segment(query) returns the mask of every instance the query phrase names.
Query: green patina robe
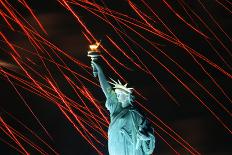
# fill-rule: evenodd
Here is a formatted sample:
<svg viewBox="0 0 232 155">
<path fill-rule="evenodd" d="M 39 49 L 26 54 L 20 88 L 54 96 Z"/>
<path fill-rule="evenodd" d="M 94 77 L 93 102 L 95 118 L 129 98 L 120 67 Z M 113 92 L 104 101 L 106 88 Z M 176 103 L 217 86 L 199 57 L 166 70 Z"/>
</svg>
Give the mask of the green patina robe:
<svg viewBox="0 0 232 155">
<path fill-rule="evenodd" d="M 133 106 L 129 106 L 125 108 L 121 108 L 121 103 L 118 102 L 116 95 L 114 91 L 111 91 L 107 97 L 106 103 L 106 107 L 109 111 L 110 113 L 111 122 L 108 131 L 108 146 L 109 154 L 112 155 L 147 155 L 152 154 L 153 151 L 155 146 L 155 139 L 153 135 L 153 129 L 148 125 L 147 121 Z M 145 134 L 150 136 L 150 140 L 139 140 L 137 134 L 139 131 L 144 133 Z"/>
</svg>

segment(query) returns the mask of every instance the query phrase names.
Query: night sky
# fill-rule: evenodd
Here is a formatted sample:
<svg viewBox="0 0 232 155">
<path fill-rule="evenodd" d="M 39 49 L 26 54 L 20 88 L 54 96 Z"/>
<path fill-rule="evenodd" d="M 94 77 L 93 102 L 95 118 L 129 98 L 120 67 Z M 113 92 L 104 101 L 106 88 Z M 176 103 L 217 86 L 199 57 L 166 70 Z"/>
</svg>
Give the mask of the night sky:
<svg viewBox="0 0 232 155">
<path fill-rule="evenodd" d="M 119 60 L 132 69 L 131 71 L 126 70 L 104 53 L 103 54 L 115 68 L 128 82 L 129 87 L 133 87 L 145 96 L 147 101 L 135 94 L 137 100 L 160 118 L 202 154 L 211 155 L 227 155 L 232 154 L 231 134 L 215 119 L 209 111 L 174 78 L 163 68 L 140 49 L 131 42 L 128 41 L 143 61 L 156 77 L 174 97 L 178 102 L 179 106 L 166 94 L 155 80 L 137 68 L 124 56 L 114 47 L 110 43 L 106 36 L 113 38 L 125 51 L 129 51 L 111 27 L 81 7 L 73 6 L 73 8 L 93 33 L 97 39 L 102 40 L 102 44 Z M 53 138 L 53 141 L 49 139 L 28 110 L 22 101 L 6 78 L 0 74 L 0 96 L 1 116 L 17 130 L 22 132 L 33 140 L 32 136 L 6 113 L 12 114 L 28 126 L 35 132 L 46 140 L 56 151 L 62 155 L 93 155 L 98 153 L 79 135 L 55 105 L 38 96 L 27 91 L 22 88 L 17 87 L 21 94 Z M 41 0 L 36 2 L 28 1 L 29 6 L 32 8 L 46 30 L 48 35 L 43 34 L 30 15 L 24 9 L 21 5 L 16 2 L 12 3 L 37 30 L 51 42 L 61 49 L 90 67 L 90 59 L 86 56 L 89 44 L 82 33 L 83 29 L 70 12 L 63 7 L 56 0 Z M 149 0 L 147 1 L 150 5 L 181 40 L 231 74 L 231 69 L 224 64 L 201 36 L 189 28 L 181 21 L 160 1 Z M 160 45 L 161 48 L 178 63 L 187 70 L 215 96 L 227 109 L 232 110 L 231 103 L 221 92 L 194 61 L 192 57 L 183 50 L 175 45 L 168 42 L 145 31 L 138 30 L 143 34 L 151 41 Z M 137 41 L 159 60 L 168 67 L 179 77 L 213 110 L 222 118 L 227 125 L 231 128 L 231 117 L 204 91 L 174 64 L 158 51 L 131 31 L 125 29 L 123 30 Z M 231 35 L 232 20 L 231 14 L 213 0 L 207 0 L 203 3 L 230 37 Z M 231 42 L 215 25 L 204 10 L 200 6 L 197 0 L 185 0 L 189 5 L 212 29 L 218 35 L 220 39 L 227 47 L 230 52 L 232 48 Z M 232 96 L 232 80 L 202 60 L 198 59 L 201 63 L 230 97 Z M 135 13 L 129 6 L 127 1 L 123 0 L 105 0 L 106 5 L 110 8 L 131 16 L 140 20 Z M 210 41 L 231 67 L 232 65 L 232 58 L 218 43 L 210 32 L 196 19 L 197 26 L 200 30 L 211 38 Z M 32 49 L 26 40 L 5 27 L 2 20 L 0 20 L 0 31 L 4 32 L 13 43 Z M 157 155 L 170 155 L 175 153 L 156 135 L 157 139 L 155 153 Z M 54 70 L 51 71 L 62 91 L 69 95 L 71 98 L 75 99 L 72 90 L 62 81 L 64 80 L 58 72 Z M 105 100 L 104 95 L 100 88 L 85 83 L 96 98 L 104 105 Z M 188 154 L 184 149 L 156 127 L 153 127 L 181 154 Z M 19 153 L 1 141 L 0 140 L 0 155 L 15 155 Z M 0 52 L 0 60 L 5 62 L 12 63 L 12 59 L 9 56 L 7 48 L 1 42 L 0 47 L 7 50 Z M 101 60 L 99 60 L 107 77 L 112 77 L 114 80 L 120 78 Z M 169 3 L 182 15 L 189 21 L 191 20 L 176 2 L 169 0 Z M 29 152 L 34 155 L 40 154 L 29 146 L 25 145 Z M 100 148 L 107 155 L 107 141 L 103 139 L 102 140 L 105 146 Z M 140 1 L 134 1 L 137 7 L 146 12 Z M 160 23 L 152 23 L 159 29 L 167 33 Z M 75 64 L 66 62 L 70 68 L 79 71 Z M 6 135 L 0 132 L 0 137 L 11 142 L 12 142 Z M 88 76 L 97 83 L 97 78 Z M 150 117 L 148 113 L 144 111 L 145 115 Z M 117 22 L 112 23 L 117 27 Z M 28 57 L 33 60 L 32 55 Z M 100 1 L 95 1 L 101 5 Z"/>
</svg>

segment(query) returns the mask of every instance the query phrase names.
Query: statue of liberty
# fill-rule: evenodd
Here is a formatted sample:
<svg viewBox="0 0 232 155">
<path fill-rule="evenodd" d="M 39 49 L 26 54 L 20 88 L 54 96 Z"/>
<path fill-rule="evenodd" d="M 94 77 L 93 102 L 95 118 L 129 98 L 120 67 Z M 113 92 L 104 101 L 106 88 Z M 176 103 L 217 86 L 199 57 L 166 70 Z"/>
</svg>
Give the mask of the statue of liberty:
<svg viewBox="0 0 232 155">
<path fill-rule="evenodd" d="M 107 109 L 110 113 L 110 124 L 108 130 L 108 147 L 109 155 L 150 155 L 154 151 L 155 145 L 155 138 L 153 133 L 153 129 L 147 120 L 133 105 L 133 96 L 132 94 L 133 88 L 128 88 L 126 84 L 122 85 L 120 81 L 117 82 L 111 79 L 112 82 L 107 81 L 102 69 L 98 63 L 97 64 L 93 58 L 91 64 L 93 68 L 95 76 L 98 76 L 101 87 L 106 97 L 106 101 L 105 105 Z M 110 85 L 111 83 L 113 87 Z"/>
</svg>

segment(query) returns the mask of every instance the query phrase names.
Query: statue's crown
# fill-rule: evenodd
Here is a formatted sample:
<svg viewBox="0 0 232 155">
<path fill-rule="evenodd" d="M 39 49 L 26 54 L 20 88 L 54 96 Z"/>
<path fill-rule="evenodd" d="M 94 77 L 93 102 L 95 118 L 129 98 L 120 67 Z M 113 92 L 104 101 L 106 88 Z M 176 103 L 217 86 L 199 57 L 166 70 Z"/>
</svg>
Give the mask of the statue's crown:
<svg viewBox="0 0 232 155">
<path fill-rule="evenodd" d="M 119 89 L 124 91 L 130 94 L 132 93 L 133 88 L 129 88 L 127 87 L 127 83 L 124 85 L 122 85 L 119 79 L 117 83 L 115 80 L 114 80 L 110 78 L 112 80 L 108 82 L 113 85 L 115 86 L 112 88 L 117 89 Z"/>
</svg>

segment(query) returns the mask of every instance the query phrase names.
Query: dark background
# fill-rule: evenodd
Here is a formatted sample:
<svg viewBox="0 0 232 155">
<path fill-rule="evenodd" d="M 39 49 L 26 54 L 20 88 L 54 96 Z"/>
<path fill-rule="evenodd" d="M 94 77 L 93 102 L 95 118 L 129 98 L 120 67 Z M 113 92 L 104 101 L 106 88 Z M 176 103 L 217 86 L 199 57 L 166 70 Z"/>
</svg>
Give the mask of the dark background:
<svg viewBox="0 0 232 155">
<path fill-rule="evenodd" d="M 141 92 L 148 100 L 145 101 L 138 97 L 137 99 L 163 120 L 170 126 L 202 154 L 213 155 L 226 155 L 232 154 L 231 143 L 231 136 L 203 106 L 173 78 L 161 67 L 147 56 L 141 55 L 143 59 L 157 78 L 164 84 L 177 100 L 180 105 L 179 106 L 174 103 L 151 77 L 137 69 L 123 57 L 118 56 L 116 50 L 110 46 L 105 38 L 106 35 L 117 38 L 110 27 L 104 25 L 103 22 L 79 7 L 73 7 L 98 39 L 102 39 L 102 44 L 110 49 L 117 58 L 121 58 L 122 62 L 131 67 L 133 71 L 128 71 L 117 65 L 114 61 L 110 61 L 121 74 L 129 83 L 129 87 L 133 87 Z M 21 126 L 16 123 L 7 115 L 5 111 L 9 112 L 30 127 L 37 133 L 43 137 L 62 155 L 87 154 L 97 154 L 90 145 L 81 137 L 77 133 L 56 106 L 22 89 L 19 89 L 28 103 L 52 136 L 54 141 L 49 140 L 44 133 L 39 125 L 35 121 L 10 84 L 4 77 L 0 76 L 0 102 L 3 109 L 1 113 L 2 117 L 13 126 L 20 131 L 24 132 Z M 35 2 L 29 1 L 28 3 L 34 11 L 38 17 L 48 33 L 47 39 L 76 58 L 86 64 L 90 64 L 90 59 L 85 55 L 88 48 L 88 43 L 81 32 L 82 29 L 79 24 L 69 12 L 55 1 L 51 0 L 48 1 L 43 0 Z M 231 70 L 227 68 L 199 35 L 188 28 L 169 11 L 160 1 L 154 2 L 149 2 L 151 5 L 159 14 L 176 34 L 186 43 L 205 56 L 224 68 L 227 72 L 231 73 Z M 182 50 L 171 44 L 158 38 L 153 38 L 148 33 L 146 37 L 154 39 L 153 41 L 164 45 L 167 53 L 190 72 L 229 109 L 231 109 L 231 104 L 218 90 L 210 80 L 194 62 L 191 57 Z M 157 58 L 172 69 L 174 73 L 182 77 L 186 84 L 197 94 L 231 127 L 231 118 L 201 89 L 181 72 L 174 65 L 153 49 L 141 41 L 141 44 L 150 49 Z M 226 32 L 231 36 L 231 31 L 232 23 L 230 14 L 212 0 L 209 0 L 204 2 L 209 9 Z M 217 81 L 224 90 L 231 96 L 231 91 L 232 83 L 230 79 L 204 62 L 200 61 Z M 207 23 L 211 26 L 231 51 L 231 42 L 222 35 L 196 1 L 186 1 L 202 18 Z M 133 11 L 128 6 L 127 2 L 121 1 L 105 1 L 110 8 L 132 16 L 136 16 Z M 155 154 L 165 155 L 174 154 L 162 140 L 156 136 L 157 142 Z M 0 154 L 7 155 L 19 154 L 1 141 L 0 146 Z M 232 66 L 231 58 L 219 44 L 213 38 L 211 43 L 214 43 L 220 53 Z M 13 40 L 18 44 L 24 44 L 25 40 L 18 38 L 11 34 L 7 28 L 3 27 L 1 29 Z M 100 88 L 88 88 L 93 92 L 102 103 L 104 103 L 104 97 Z M 102 61 L 101 63 L 107 76 L 116 79 L 118 78 Z M 182 154 L 188 154 L 176 143 L 164 134 L 168 141 Z M 19 4 L 15 2 L 15 6 L 25 14 L 25 18 L 33 23 L 33 18 L 27 14 Z M 62 85 L 62 80 L 57 74 L 57 80 L 60 80 L 61 85 L 63 92 L 72 93 L 69 89 Z M 5 53 L 1 53 L 1 60 L 10 62 L 9 56 Z M 175 2 L 170 2 L 174 8 L 183 13 Z M 101 149 L 107 154 L 107 142 L 104 139 L 105 147 Z M 207 34 L 211 35 L 199 24 L 199 27 Z M 137 1 L 137 6 L 143 9 L 142 5 Z M 1 132 L 0 136 L 7 139 L 7 137 Z M 134 39 L 140 40 L 135 34 Z M 26 135 L 31 136 L 26 131 Z M 32 154 L 37 154 L 32 150 Z M 160 25 L 156 26 L 162 29 Z M 28 150 L 32 149 L 28 146 Z M 129 34 L 133 35 L 130 31 Z"/>
</svg>

